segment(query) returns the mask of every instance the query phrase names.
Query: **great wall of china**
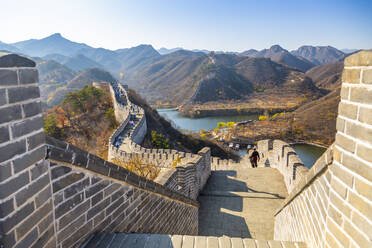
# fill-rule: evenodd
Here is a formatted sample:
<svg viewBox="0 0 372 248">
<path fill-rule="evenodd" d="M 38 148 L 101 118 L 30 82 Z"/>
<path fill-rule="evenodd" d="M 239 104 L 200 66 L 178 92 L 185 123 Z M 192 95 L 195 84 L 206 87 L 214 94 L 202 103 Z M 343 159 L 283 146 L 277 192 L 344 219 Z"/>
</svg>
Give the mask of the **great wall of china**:
<svg viewBox="0 0 372 248">
<path fill-rule="evenodd" d="M 289 145 L 279 140 L 258 141 L 258 149 L 261 155 L 260 168 L 252 169 L 246 164 L 211 157 L 209 147 L 195 154 L 166 149 L 146 149 L 140 146 L 148 128 L 143 109 L 130 102 L 125 87 L 118 84 L 110 84 L 110 91 L 114 104 L 116 118 L 121 124 L 110 137 L 109 162 L 72 145 L 50 137 L 45 137 L 43 130 L 42 114 L 38 81 L 38 72 L 33 61 L 14 54 L 0 54 L 0 247 L 150 247 L 204 247 L 370 247 L 372 236 L 372 74 L 372 51 L 363 51 L 346 58 L 337 125 L 336 141 L 308 171 Z M 137 156 L 162 168 L 159 176 L 153 181 L 139 176 L 111 162 L 117 160 L 125 162 L 133 157 Z M 176 167 L 171 166 L 178 157 L 180 161 Z"/>
</svg>

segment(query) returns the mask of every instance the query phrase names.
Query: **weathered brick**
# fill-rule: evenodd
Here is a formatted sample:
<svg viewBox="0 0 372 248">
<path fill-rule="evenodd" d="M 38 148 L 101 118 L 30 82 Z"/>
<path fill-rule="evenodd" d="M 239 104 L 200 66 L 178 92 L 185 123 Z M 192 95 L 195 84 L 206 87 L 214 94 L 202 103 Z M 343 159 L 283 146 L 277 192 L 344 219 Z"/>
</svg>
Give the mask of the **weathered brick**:
<svg viewBox="0 0 372 248">
<path fill-rule="evenodd" d="M 31 169 L 31 179 L 32 181 L 38 178 L 46 172 L 47 172 L 49 167 L 49 163 L 45 160 L 39 163 Z"/>
<path fill-rule="evenodd" d="M 352 153 L 354 153 L 356 145 L 354 141 L 348 137 L 342 134 L 338 133 L 336 135 L 336 144 L 343 148 L 344 149 Z"/>
<path fill-rule="evenodd" d="M 108 167 L 105 167 L 104 164 L 104 160 L 98 157 L 92 156 L 90 156 L 88 162 L 87 169 L 91 170 L 92 171 L 96 172 L 100 174 L 108 176 L 109 171 Z"/>
<path fill-rule="evenodd" d="M 32 135 L 28 137 L 27 138 L 28 150 L 32 150 L 38 146 L 45 144 L 45 134 L 43 130 L 38 133 Z"/>
<path fill-rule="evenodd" d="M 345 117 L 352 119 L 357 119 L 358 106 L 356 105 L 351 104 L 343 102 L 340 102 L 339 105 L 338 110 L 338 114 Z"/>
<path fill-rule="evenodd" d="M 80 180 L 84 177 L 84 173 L 72 173 L 58 180 L 53 182 L 53 193 L 57 192 L 76 182 Z"/>
<path fill-rule="evenodd" d="M 40 147 L 37 149 L 27 153 L 23 156 L 18 158 L 13 161 L 14 168 L 14 172 L 17 173 L 35 164 L 39 161 L 43 160 L 45 157 L 46 150 L 45 152 L 45 147 Z"/>
<path fill-rule="evenodd" d="M 335 176 L 344 183 L 351 188 L 352 188 L 353 182 L 353 176 L 349 172 L 345 170 L 343 166 L 335 164 L 332 164 L 330 167 L 331 170 L 333 174 L 333 176 Z"/>
<path fill-rule="evenodd" d="M 15 248 L 19 248 L 30 247 L 36 240 L 38 236 L 38 233 L 37 228 L 34 228 L 24 239 L 15 246 Z"/>
<path fill-rule="evenodd" d="M 44 245 L 50 240 L 51 240 L 54 234 L 54 229 L 52 225 L 43 235 L 39 237 L 37 241 L 33 244 L 31 248 L 47 247 Z"/>
<path fill-rule="evenodd" d="M 103 189 L 107 186 L 108 186 L 108 182 L 105 180 L 101 182 L 97 184 L 96 184 L 85 190 L 86 197 L 88 198 L 92 196 Z"/>
<path fill-rule="evenodd" d="M 60 217 L 59 223 L 58 230 L 61 230 L 71 223 L 79 217 L 82 216 L 89 210 L 90 206 L 90 202 L 91 201 L 87 200 L 69 212 L 61 218 Z"/>
<path fill-rule="evenodd" d="M 10 88 L 8 89 L 8 93 L 9 103 L 14 103 L 32 99 L 35 99 L 40 97 L 40 94 L 38 86 L 31 86 L 27 87 L 22 87 Z"/>
<path fill-rule="evenodd" d="M 110 203 L 110 198 L 106 198 L 94 207 L 90 209 L 87 213 L 87 220 L 89 220 L 91 219 L 100 212 L 107 207 Z"/>
<path fill-rule="evenodd" d="M 49 182 L 49 176 L 50 175 L 46 174 L 45 175 L 36 181 L 29 185 L 25 188 L 18 192 L 15 197 L 17 205 L 17 206 L 21 206 L 23 204 L 37 193 L 43 189 Z"/>
<path fill-rule="evenodd" d="M 0 199 L 6 198 L 7 197 L 18 190 L 24 186 L 29 183 L 29 173 L 30 172 L 26 171 L 25 172 L 21 174 L 16 176 L 5 182 L 0 185 L 1 190 L 0 191 Z"/>
<path fill-rule="evenodd" d="M 367 50 L 365 50 L 349 56 L 345 58 L 344 63 L 345 66 L 371 66 L 372 64 L 372 52 Z"/>
<path fill-rule="evenodd" d="M 52 199 L 51 188 L 50 186 L 47 186 L 44 190 L 37 195 L 35 199 L 35 203 L 37 208 L 44 204 L 47 200 L 48 201 L 51 197 Z"/>
<path fill-rule="evenodd" d="M 7 104 L 6 89 L 0 89 L 0 106 Z"/>
<path fill-rule="evenodd" d="M 19 70 L 19 80 L 20 84 L 26 85 L 27 84 L 33 84 L 38 83 L 38 70 L 36 69 L 23 69 Z"/>
<path fill-rule="evenodd" d="M 365 69 L 364 71 L 363 69 L 362 76 L 362 83 L 367 84 L 372 84 L 372 69 Z"/>
<path fill-rule="evenodd" d="M 368 89 L 364 87 L 353 87 L 352 89 L 351 87 L 350 100 L 350 101 L 355 102 L 367 104 L 372 105 L 372 90 Z"/>
<path fill-rule="evenodd" d="M 349 198 L 348 202 L 357 209 L 365 216 L 368 218 L 366 219 L 372 219 L 372 205 L 368 203 L 360 197 L 354 193 L 350 191 Z"/>
<path fill-rule="evenodd" d="M 10 140 L 9 130 L 8 126 L 2 126 L 4 127 L 0 127 L 0 143 L 2 143 L 6 142 Z"/>
<path fill-rule="evenodd" d="M 6 233 L 8 232 L 14 227 L 29 216 L 29 215 L 33 213 L 35 209 L 34 206 L 33 202 L 28 203 L 28 204 L 21 208 L 14 214 L 0 222 L 0 231 L 4 232 L 2 233 Z"/>
<path fill-rule="evenodd" d="M 0 219 L 4 218 L 5 217 L 14 211 L 14 207 L 13 198 L 10 199 L 1 203 L 0 204 Z"/>
<path fill-rule="evenodd" d="M 52 179 L 57 179 L 55 178 L 61 177 L 69 173 L 72 169 L 69 167 L 65 166 L 61 166 L 57 165 L 58 166 L 53 166 L 51 170 L 51 175 Z"/>
<path fill-rule="evenodd" d="M 57 193 L 53 194 L 54 204 L 56 206 L 63 202 L 63 192 L 59 192 L 61 193 Z"/>
<path fill-rule="evenodd" d="M 23 136 L 37 130 L 39 130 L 43 128 L 43 121 L 42 117 L 37 117 L 30 119 L 26 119 L 20 122 L 13 124 L 11 128 L 12 130 L 12 134 L 13 138 L 17 138 L 18 137 Z"/>
<path fill-rule="evenodd" d="M 360 74 L 361 70 L 359 69 L 344 69 L 342 75 L 342 82 L 348 83 L 359 84 L 360 82 Z"/>
<path fill-rule="evenodd" d="M 42 207 L 33 212 L 32 215 L 28 216 L 26 220 L 21 223 L 23 224 L 18 226 L 16 230 L 17 238 L 19 239 L 24 236 L 27 232 L 37 225 L 47 214 L 51 213 L 53 208 L 52 205 L 52 201 L 50 201 Z"/>
<path fill-rule="evenodd" d="M 368 223 L 369 222 L 358 213 L 357 212 L 353 212 L 352 217 L 352 222 L 361 230 L 369 237 L 372 237 L 372 224 Z"/>
<path fill-rule="evenodd" d="M 349 100 L 349 95 L 350 87 L 344 86 L 342 86 L 340 94 L 341 95 L 341 99 L 344 100 Z"/>
<path fill-rule="evenodd" d="M 360 107 L 359 116 L 359 121 L 372 125 L 372 108 L 370 108 Z"/>
<path fill-rule="evenodd" d="M 346 220 L 344 224 L 344 229 L 352 238 L 359 246 L 360 247 L 369 247 L 371 244 L 365 237 L 350 224 L 349 221 Z"/>
<path fill-rule="evenodd" d="M 372 181 L 372 168 L 369 166 L 353 157 L 352 157 L 347 154 L 343 154 L 343 165 L 361 176 L 364 177 L 369 180 Z"/>
<path fill-rule="evenodd" d="M 64 195 L 65 199 L 67 199 L 72 196 L 79 192 L 81 192 L 87 187 L 90 185 L 90 181 L 89 178 L 85 178 L 79 182 L 75 183 L 69 187 L 64 190 Z"/>
<path fill-rule="evenodd" d="M 340 230 L 340 227 L 335 225 L 332 221 L 328 221 L 327 224 L 329 230 L 336 238 L 341 244 L 345 245 L 345 247 L 348 247 L 349 241 L 348 237 Z"/>
<path fill-rule="evenodd" d="M 17 73 L 15 70 L 5 69 L 0 69 L 0 86 L 14 86 L 18 85 L 18 78 Z"/>
<path fill-rule="evenodd" d="M 21 106 L 17 105 L 13 105 L 15 106 L 4 107 L 0 108 L 0 124 L 12 121 L 21 119 L 22 117 L 22 113 Z"/>
<path fill-rule="evenodd" d="M 26 118 L 28 118 L 39 114 L 42 113 L 42 110 L 40 101 L 35 101 L 37 102 L 33 102 L 25 104 L 22 105 L 24 112 Z"/>
<path fill-rule="evenodd" d="M 343 200 L 339 199 L 331 190 L 330 195 L 330 200 L 335 207 L 347 217 L 350 218 L 351 216 L 351 210 L 346 204 Z"/>
<path fill-rule="evenodd" d="M 68 248 L 73 247 L 76 242 L 80 240 L 83 241 L 92 229 L 93 227 L 93 221 L 90 221 L 84 225 L 76 232 L 71 236 L 65 240 L 62 244 L 62 248 Z"/>
<path fill-rule="evenodd" d="M 58 234 L 57 232 L 57 237 L 58 243 L 62 242 L 64 240 L 69 236 L 77 231 L 79 227 L 81 227 L 85 222 L 85 215 L 81 216 L 72 222 L 70 224 L 68 227 L 61 231 L 59 230 Z"/>
<path fill-rule="evenodd" d="M 98 193 L 92 197 L 91 203 L 92 207 L 94 206 L 103 199 L 103 191 L 102 191 Z"/>
<path fill-rule="evenodd" d="M 12 231 L 11 233 L 3 235 L 2 233 L 2 238 L 0 240 L 0 247 L 13 247 L 16 242 L 15 239 L 15 231 Z"/>
<path fill-rule="evenodd" d="M 84 200 L 84 195 L 85 194 L 81 193 L 77 195 L 68 200 L 65 201 L 55 208 L 55 218 L 57 219 L 59 218 L 68 212 L 74 207 L 79 204 Z"/>
<path fill-rule="evenodd" d="M 62 141 L 49 136 L 46 136 L 46 143 L 51 146 L 55 146 L 53 147 L 59 148 L 63 150 L 65 150 L 66 149 L 68 144 L 67 143 Z"/>
<path fill-rule="evenodd" d="M 359 194 L 367 198 L 368 199 L 372 199 L 372 186 L 369 184 L 357 178 L 355 180 L 355 188 L 358 193 Z"/>
<path fill-rule="evenodd" d="M 372 146 L 372 128 L 368 128 L 364 126 L 348 122 L 347 121 L 346 131 L 348 135 L 353 137 L 367 142 L 371 144 Z"/>
<path fill-rule="evenodd" d="M 48 150 L 48 158 L 62 162 L 71 163 L 72 163 L 73 157 L 73 153 L 71 152 L 65 151 L 55 147 L 50 147 L 49 145 Z"/>
<path fill-rule="evenodd" d="M 0 183 L 7 179 L 12 175 L 11 168 L 11 162 L 5 162 L 7 163 L 0 164 Z"/>
<path fill-rule="evenodd" d="M 51 213 L 38 224 L 39 233 L 43 233 L 48 227 L 52 225 L 53 227 L 54 225 L 53 214 L 53 210 Z"/>
</svg>

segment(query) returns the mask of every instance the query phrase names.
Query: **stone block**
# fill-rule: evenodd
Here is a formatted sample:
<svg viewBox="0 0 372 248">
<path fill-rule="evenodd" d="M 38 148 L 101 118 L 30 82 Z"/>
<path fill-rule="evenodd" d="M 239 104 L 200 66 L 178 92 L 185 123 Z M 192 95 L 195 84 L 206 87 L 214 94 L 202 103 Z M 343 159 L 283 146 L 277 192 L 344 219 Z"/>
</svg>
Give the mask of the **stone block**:
<svg viewBox="0 0 372 248">
<path fill-rule="evenodd" d="M 99 174 L 108 176 L 109 172 L 109 168 L 104 166 L 104 160 L 98 157 L 89 155 L 89 158 L 87 166 L 87 170 L 88 169 L 95 172 L 99 173 Z"/>
<path fill-rule="evenodd" d="M 344 132 L 345 128 L 345 120 L 340 118 L 339 116 L 336 121 L 336 129 L 341 132 Z"/>
<path fill-rule="evenodd" d="M 372 125 L 372 108 L 370 108 L 360 107 L 359 114 L 359 121 Z"/>
<path fill-rule="evenodd" d="M 345 200 L 347 195 L 347 188 L 337 180 L 336 180 L 333 178 L 331 182 L 331 187 L 339 196 Z"/>
<path fill-rule="evenodd" d="M 372 237 L 372 224 L 368 223 L 369 222 L 358 213 L 359 212 L 354 211 L 352 215 L 352 222 L 361 230 L 369 237 Z"/>
<path fill-rule="evenodd" d="M 366 69 L 368 70 L 363 70 L 362 75 L 362 83 L 367 84 L 372 84 L 372 69 Z"/>
<path fill-rule="evenodd" d="M 22 69 L 18 71 L 19 73 L 19 81 L 21 85 L 32 84 L 38 83 L 38 70 L 36 69 L 31 68 L 29 69 Z"/>
<path fill-rule="evenodd" d="M 0 204 L 0 219 L 2 219 L 7 216 L 14 211 L 14 203 L 13 198 L 10 199 L 1 203 Z"/>
<path fill-rule="evenodd" d="M 64 151 L 58 148 L 49 146 L 48 151 L 48 158 L 51 159 L 62 162 L 71 163 L 72 163 L 73 158 L 73 154 L 72 152 Z"/>
<path fill-rule="evenodd" d="M 6 89 L 0 89 L 0 106 L 7 104 Z"/>
<path fill-rule="evenodd" d="M 106 186 L 107 188 L 108 183 L 109 182 L 105 180 L 101 182 L 97 184 L 96 184 L 85 190 L 86 199 L 87 198 L 88 198 L 94 195 L 105 188 Z"/>
<path fill-rule="evenodd" d="M 338 114 L 345 117 L 355 120 L 357 119 L 358 106 L 352 104 L 341 102 L 339 104 L 338 110 Z"/>
<path fill-rule="evenodd" d="M 350 242 L 348 237 L 344 234 L 340 226 L 338 226 L 331 221 L 328 221 L 327 224 L 327 226 L 329 230 L 333 235 L 341 244 L 345 245 L 345 247 L 348 247 L 349 243 Z"/>
<path fill-rule="evenodd" d="M 2 238 L 0 240 L 0 246 L 5 247 L 13 247 L 16 242 L 15 239 L 15 231 L 13 231 L 7 234 L 2 234 Z"/>
<path fill-rule="evenodd" d="M 29 173 L 30 172 L 26 171 L 25 172 L 16 176 L 5 182 L 0 185 L 1 190 L 0 191 L 0 199 L 4 199 L 18 190 L 29 183 Z"/>
<path fill-rule="evenodd" d="M 9 88 L 8 91 L 8 95 L 9 103 L 14 103 L 28 100 L 33 99 L 40 98 L 40 92 L 38 86 L 31 86 L 27 87 L 23 87 Z"/>
<path fill-rule="evenodd" d="M 372 90 L 364 87 L 353 87 L 352 89 L 351 87 L 350 100 L 350 101 L 354 102 L 367 104 L 372 105 Z"/>
<path fill-rule="evenodd" d="M 371 66 L 372 64 L 372 51 L 370 50 L 364 50 L 366 51 L 361 51 L 355 54 L 348 56 L 344 61 L 344 65 L 347 66 Z"/>
<path fill-rule="evenodd" d="M 362 215 L 363 215 L 368 219 L 372 219 L 372 205 L 367 202 L 356 194 L 350 191 L 348 202 L 354 207 L 359 210 Z"/>
<path fill-rule="evenodd" d="M 20 122 L 18 122 L 12 125 L 11 127 L 12 133 L 12 137 L 15 138 L 23 136 L 30 133 L 38 130 L 42 130 L 43 126 L 43 120 L 41 116 L 30 119 L 26 119 Z"/>
<path fill-rule="evenodd" d="M 347 217 L 350 218 L 351 216 L 351 209 L 347 206 L 345 201 L 341 200 L 339 197 L 338 198 L 332 190 L 330 193 L 330 200 L 335 207 Z"/>
<path fill-rule="evenodd" d="M 30 202 L 23 207 L 18 209 L 18 210 L 16 213 L 9 217 L 5 219 L 0 221 L 0 230 L 1 230 L 5 233 L 9 232 L 11 230 L 18 224 L 24 220 L 35 211 L 34 205 L 33 202 Z"/>
<path fill-rule="evenodd" d="M 61 248 L 63 248 L 78 247 L 74 245 L 77 241 L 81 240 L 81 243 L 85 239 L 87 234 L 93 229 L 93 221 L 90 221 L 82 226 L 81 228 L 63 242 Z"/>
<path fill-rule="evenodd" d="M 53 181 L 55 179 L 61 177 L 67 174 L 71 171 L 73 170 L 69 167 L 65 166 L 61 166 L 57 165 L 58 166 L 53 166 L 51 170 L 51 177 Z"/>
<path fill-rule="evenodd" d="M 58 180 L 54 181 L 53 182 L 53 193 L 55 193 L 63 189 L 64 189 L 70 185 L 84 178 L 84 173 L 76 173 L 74 172 Z"/>
<path fill-rule="evenodd" d="M 363 159 L 364 160 L 365 160 L 372 163 L 372 148 L 364 145 L 362 144 L 358 144 L 357 149 L 357 156 Z"/>
<path fill-rule="evenodd" d="M 16 70 L 6 69 L 0 69 L 0 86 L 14 86 L 18 85 L 18 78 Z"/>
<path fill-rule="evenodd" d="M 89 220 L 91 219 L 100 212 L 104 210 L 110 203 L 110 198 L 106 198 L 94 207 L 90 209 L 87 213 L 87 220 Z"/>
<path fill-rule="evenodd" d="M 31 172 L 31 179 L 32 181 L 37 179 L 42 175 L 48 171 L 49 166 L 49 162 L 45 160 L 36 165 L 30 170 Z"/>
<path fill-rule="evenodd" d="M 360 76 L 361 70 L 359 69 L 344 69 L 342 75 L 342 82 L 346 83 L 359 84 L 360 82 Z"/>
<path fill-rule="evenodd" d="M 96 205 L 98 203 L 103 199 L 103 191 L 101 191 L 95 195 L 91 198 L 91 203 L 92 207 Z"/>
<path fill-rule="evenodd" d="M 79 230 L 79 226 L 80 228 L 85 222 L 85 216 L 83 215 L 76 219 L 72 222 L 70 224 L 67 228 L 65 228 L 61 231 L 60 229 L 57 234 L 58 243 L 62 242 L 64 240 L 71 235 Z"/>
<path fill-rule="evenodd" d="M 24 222 L 16 228 L 16 232 L 17 236 L 18 239 L 22 237 L 30 230 L 34 227 L 47 215 L 52 212 L 53 208 L 52 203 L 52 201 L 50 201 L 44 205 L 40 208 L 35 210 Z"/>
<path fill-rule="evenodd" d="M 35 195 L 42 190 L 45 186 L 49 184 L 49 176 L 50 175 L 46 174 L 38 180 L 29 185 L 17 193 L 15 197 L 17 206 L 20 206 L 24 204 L 24 203 Z"/>
<path fill-rule="evenodd" d="M 39 147 L 39 148 L 23 155 L 23 156 L 18 158 L 13 161 L 14 168 L 14 172 L 17 173 L 31 166 L 45 158 L 46 150 L 45 152 L 45 147 Z"/>
<path fill-rule="evenodd" d="M 42 247 L 49 248 L 55 247 L 55 245 L 53 246 L 49 246 L 48 247 L 47 242 L 52 239 L 55 232 L 54 233 L 54 228 L 52 225 L 47 231 L 38 238 L 37 242 L 34 243 L 31 248 L 38 248 Z"/>
<path fill-rule="evenodd" d="M 346 125 L 346 134 L 360 140 L 362 140 L 371 144 L 372 146 L 372 128 L 369 128 L 364 126 L 349 122 L 347 122 Z"/>
<path fill-rule="evenodd" d="M 64 150 L 67 149 L 67 143 L 62 141 L 49 136 L 46 136 L 46 141 L 47 145 L 56 147 L 57 148 Z"/>
<path fill-rule="evenodd" d="M 364 181 L 357 178 L 355 178 L 355 189 L 357 192 L 359 194 L 367 198 L 368 199 L 372 199 L 372 186 Z"/>
<path fill-rule="evenodd" d="M 42 113 L 41 103 L 38 100 L 37 102 L 33 102 L 25 104 L 22 105 L 23 110 L 26 118 L 28 118 L 36 115 Z"/>
<path fill-rule="evenodd" d="M 0 108 L 0 124 L 1 124 L 12 121 L 18 120 L 22 118 L 22 113 L 21 106 L 19 105 L 15 105 L 13 106 L 12 106 Z"/>
<path fill-rule="evenodd" d="M 0 183 L 7 179 L 12 175 L 11 166 L 11 162 L 5 162 L 7 163 L 0 164 Z"/>
</svg>

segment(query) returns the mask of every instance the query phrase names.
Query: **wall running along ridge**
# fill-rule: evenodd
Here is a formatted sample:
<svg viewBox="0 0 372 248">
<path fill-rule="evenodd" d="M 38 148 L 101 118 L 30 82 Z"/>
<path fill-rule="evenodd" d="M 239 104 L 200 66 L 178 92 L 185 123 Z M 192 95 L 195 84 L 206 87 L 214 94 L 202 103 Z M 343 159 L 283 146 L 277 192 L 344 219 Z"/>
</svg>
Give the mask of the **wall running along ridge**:
<svg viewBox="0 0 372 248">
<path fill-rule="evenodd" d="M 303 241 L 310 247 L 372 247 L 372 135 L 372 51 L 363 51 L 345 58 L 342 80 L 341 99 L 339 106 L 337 121 L 337 132 L 335 142 L 300 181 L 294 188 L 277 213 L 275 220 L 274 238 L 278 240 Z"/>
<path fill-rule="evenodd" d="M 176 150 L 166 149 L 149 149 L 143 148 L 140 144 L 142 143 L 147 131 L 147 126 L 145 113 L 142 108 L 130 102 L 126 88 L 120 84 L 114 83 L 110 85 L 110 91 L 115 108 L 118 107 L 115 111 L 123 121 L 110 138 L 109 149 L 109 161 L 117 160 L 122 163 L 126 163 L 136 156 L 145 163 L 151 163 L 161 168 L 161 172 L 157 181 L 169 186 L 173 190 L 175 190 L 193 199 L 197 198 L 200 192 L 206 183 L 211 172 L 211 159 L 210 148 L 204 148 L 196 154 L 181 152 Z M 115 147 L 115 141 L 120 136 L 124 139 L 119 148 Z M 135 115 L 136 119 L 132 127 L 129 122 L 131 115 Z M 180 162 L 174 170 L 169 170 L 173 167 L 174 161 L 179 158 Z M 125 95 L 120 97 L 120 92 Z"/>
<path fill-rule="evenodd" d="M 137 232 L 197 235 L 198 231 L 198 202 L 185 195 L 196 195 L 195 191 L 203 182 L 194 187 L 189 184 L 198 182 L 196 178 L 202 178 L 208 169 L 199 172 L 198 167 L 209 167 L 208 150 L 199 157 L 203 157 L 191 173 L 187 172 L 183 182 L 176 173 L 172 178 L 176 178 L 177 186 L 171 186 L 171 181 L 167 180 L 163 185 L 139 176 L 121 167 L 109 162 L 67 143 L 45 136 L 44 132 L 38 82 L 38 72 L 33 61 L 14 54 L 0 54 L 0 247 L 36 247 L 79 247 L 93 232 Z M 188 193 L 176 192 L 172 188 L 179 190 L 180 186 Z M 192 175 L 192 180 L 187 179 L 186 175 Z"/>
</svg>

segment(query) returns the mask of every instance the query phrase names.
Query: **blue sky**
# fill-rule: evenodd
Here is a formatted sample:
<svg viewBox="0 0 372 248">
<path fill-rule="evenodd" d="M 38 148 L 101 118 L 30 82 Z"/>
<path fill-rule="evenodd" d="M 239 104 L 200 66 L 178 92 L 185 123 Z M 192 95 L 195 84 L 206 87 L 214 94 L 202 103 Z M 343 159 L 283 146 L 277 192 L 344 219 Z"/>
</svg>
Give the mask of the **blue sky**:
<svg viewBox="0 0 372 248">
<path fill-rule="evenodd" d="M 0 20 L 1 25 L 0 40 L 8 43 L 33 38 L 42 38 L 57 32 L 74 41 L 83 42 L 95 47 L 102 47 L 113 49 L 135 46 L 141 44 L 152 44 L 155 48 L 166 47 L 183 47 L 187 49 L 200 49 L 234 51 L 243 51 L 251 48 L 258 49 L 266 48 L 274 44 L 279 44 L 289 50 L 295 49 L 302 45 L 330 45 L 340 48 L 372 48 L 372 0 L 255 0 L 135 0 L 129 1 L 121 0 L 0 0 L 0 7 L 1 11 Z"/>
</svg>

